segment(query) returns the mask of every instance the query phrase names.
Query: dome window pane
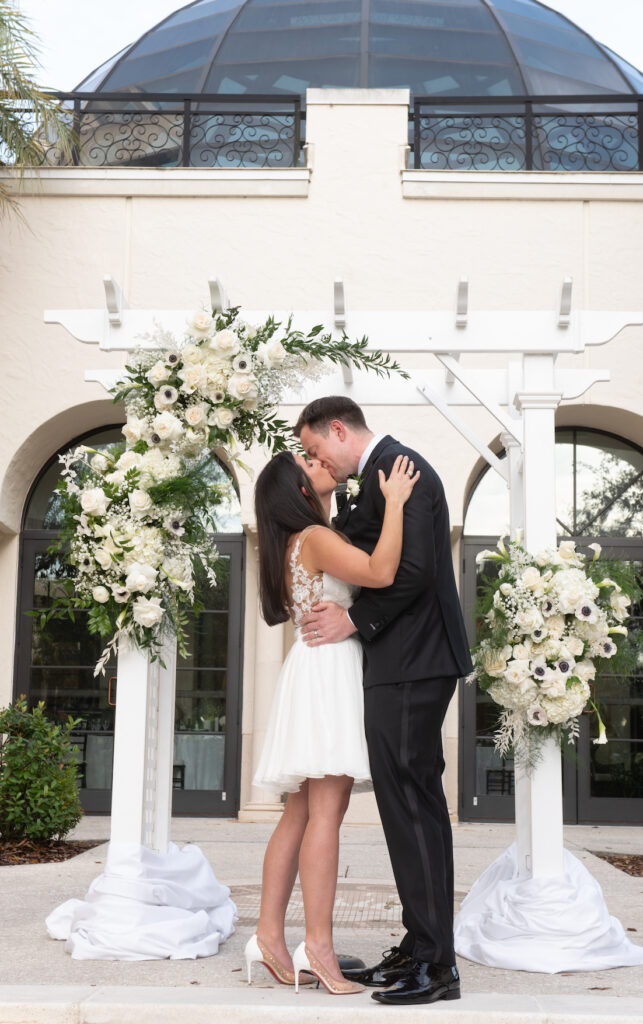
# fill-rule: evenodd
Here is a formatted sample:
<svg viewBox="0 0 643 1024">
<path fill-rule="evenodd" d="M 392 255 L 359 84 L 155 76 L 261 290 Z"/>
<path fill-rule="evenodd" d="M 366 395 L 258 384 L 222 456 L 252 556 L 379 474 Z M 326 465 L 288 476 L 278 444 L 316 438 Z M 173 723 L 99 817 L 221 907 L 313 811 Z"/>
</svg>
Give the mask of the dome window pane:
<svg viewBox="0 0 643 1024">
<path fill-rule="evenodd" d="M 268 4 L 260 6 L 249 5 L 245 7 L 235 22 L 232 32 L 263 29 L 306 28 L 313 29 L 336 25 L 360 24 L 361 4 L 355 0 L 338 0 L 338 2 L 318 3 L 299 2 L 287 4 Z"/>
</svg>

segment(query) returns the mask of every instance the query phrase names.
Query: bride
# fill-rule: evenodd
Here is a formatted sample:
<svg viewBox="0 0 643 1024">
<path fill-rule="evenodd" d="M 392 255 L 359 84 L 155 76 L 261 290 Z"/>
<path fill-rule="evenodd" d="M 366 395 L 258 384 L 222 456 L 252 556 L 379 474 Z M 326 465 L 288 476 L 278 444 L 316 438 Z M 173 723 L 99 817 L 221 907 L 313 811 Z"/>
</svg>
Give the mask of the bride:
<svg viewBox="0 0 643 1024">
<path fill-rule="evenodd" d="M 363 992 L 363 987 L 342 977 L 332 943 L 332 917 L 338 865 L 339 831 L 353 788 L 369 788 L 370 777 L 363 722 L 362 648 L 355 636 L 335 644 L 307 647 L 300 638 L 298 625 L 302 617 L 320 600 L 332 600 L 348 609 L 358 587 L 381 588 L 391 585 L 398 567 L 402 550 L 403 508 L 419 476 L 407 457 L 398 457 L 387 480 L 380 470 L 380 488 L 387 502 L 379 542 L 370 556 L 347 542 L 329 526 L 330 500 L 336 481 L 319 462 L 286 452 L 276 455 L 263 469 L 256 483 L 255 502 L 259 544 L 260 597 L 264 619 L 270 625 L 293 619 L 296 639 L 281 670 L 262 753 L 252 785 L 278 793 L 288 792 L 286 806 L 266 849 L 263 868 L 261 906 L 257 930 L 244 950 L 250 983 L 252 963 L 261 961 L 280 982 L 298 987 L 300 970 L 307 972 L 301 982 L 311 983 L 314 974 L 333 995 Z M 304 902 L 306 938 L 291 958 L 285 943 L 284 925 L 287 906 L 298 870 Z"/>
</svg>

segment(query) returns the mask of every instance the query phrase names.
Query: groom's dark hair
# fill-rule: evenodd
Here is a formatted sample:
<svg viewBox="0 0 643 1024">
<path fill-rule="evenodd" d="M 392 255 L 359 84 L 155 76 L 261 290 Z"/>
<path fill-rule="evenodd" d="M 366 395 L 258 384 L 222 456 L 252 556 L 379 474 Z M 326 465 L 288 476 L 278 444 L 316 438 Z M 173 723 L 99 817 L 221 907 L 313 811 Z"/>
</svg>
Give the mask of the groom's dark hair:
<svg viewBox="0 0 643 1024">
<path fill-rule="evenodd" d="M 325 436 L 328 434 L 331 422 L 335 419 L 357 431 L 368 429 L 362 409 L 350 398 L 343 396 L 327 396 L 312 401 L 303 409 L 293 429 L 294 433 L 298 438 L 304 425 Z"/>
</svg>

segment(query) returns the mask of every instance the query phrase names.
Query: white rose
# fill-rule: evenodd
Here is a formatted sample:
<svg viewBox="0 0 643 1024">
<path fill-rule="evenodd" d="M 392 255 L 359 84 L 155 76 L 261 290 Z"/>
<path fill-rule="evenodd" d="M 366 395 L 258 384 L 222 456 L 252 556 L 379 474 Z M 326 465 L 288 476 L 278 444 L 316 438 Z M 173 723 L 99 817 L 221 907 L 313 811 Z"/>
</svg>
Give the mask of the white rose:
<svg viewBox="0 0 643 1024">
<path fill-rule="evenodd" d="M 138 468 L 141 464 L 143 456 L 140 454 L 131 450 L 126 450 L 120 457 L 117 464 L 118 469 L 126 472 L 133 468 Z"/>
<path fill-rule="evenodd" d="M 229 329 L 225 329 L 216 333 L 209 343 L 210 348 L 226 357 L 231 358 L 238 352 L 240 345 L 239 339 L 236 333 Z"/>
<path fill-rule="evenodd" d="M 94 472 L 103 473 L 112 465 L 111 461 L 102 454 L 97 454 L 91 459 L 90 464 L 91 467 Z"/>
<path fill-rule="evenodd" d="M 94 516 L 100 516 L 105 515 L 110 501 L 105 494 L 102 488 L 89 488 L 82 491 L 80 500 L 82 509 L 86 514 Z"/>
<path fill-rule="evenodd" d="M 226 429 L 231 426 L 235 418 L 234 411 L 225 407 L 217 408 L 208 420 L 221 429 Z"/>
<path fill-rule="evenodd" d="M 143 597 L 138 597 L 134 603 L 132 612 L 135 622 L 144 627 L 152 627 L 160 622 L 164 613 L 161 604 L 160 598 L 154 597 L 150 599 Z"/>
<path fill-rule="evenodd" d="M 350 477 L 346 483 L 346 487 L 348 494 L 352 497 L 357 497 L 360 491 L 360 481 L 354 477 Z"/>
<path fill-rule="evenodd" d="M 610 596 L 610 604 L 616 618 L 621 620 L 629 615 L 628 607 L 631 603 L 631 599 L 621 593 L 612 593 Z"/>
<path fill-rule="evenodd" d="M 134 515 L 142 515 L 149 511 L 153 506 L 153 501 L 147 491 L 140 489 L 136 489 L 128 494 L 129 503 L 131 510 Z"/>
<path fill-rule="evenodd" d="M 558 555 L 563 562 L 571 563 L 577 560 L 578 556 L 577 557 L 575 542 L 571 541 L 562 541 L 558 548 Z"/>
<path fill-rule="evenodd" d="M 112 554 L 104 547 L 99 547 L 94 550 L 93 555 L 96 562 L 105 570 L 111 566 L 112 562 Z"/>
<path fill-rule="evenodd" d="M 513 646 L 513 658 L 518 661 L 522 661 L 530 658 L 532 645 L 529 643 L 523 643 Z"/>
<path fill-rule="evenodd" d="M 590 682 L 595 678 L 596 670 L 592 662 L 586 659 L 580 662 L 577 662 L 574 668 L 574 674 L 584 682 Z"/>
<path fill-rule="evenodd" d="M 511 584 L 507 583 L 502 583 L 499 588 L 500 592 L 505 596 L 508 596 L 513 593 L 513 588 Z"/>
<path fill-rule="evenodd" d="M 152 384 L 157 385 L 165 381 L 169 378 L 171 372 L 164 362 L 156 362 L 150 369 L 147 374 L 147 378 Z"/>
<path fill-rule="evenodd" d="M 584 649 L 584 645 L 581 639 L 575 636 L 569 636 L 565 642 L 565 647 L 574 658 L 581 656 Z"/>
<path fill-rule="evenodd" d="M 181 436 L 183 429 L 179 419 L 168 411 L 164 411 L 155 417 L 153 421 L 153 429 L 162 441 L 171 441 L 176 439 Z"/>
<path fill-rule="evenodd" d="M 184 364 L 198 364 L 203 362 L 208 349 L 192 344 L 188 344 L 181 350 L 181 357 Z"/>
<path fill-rule="evenodd" d="M 554 637 L 560 637 L 564 631 L 565 627 L 565 617 L 559 614 L 553 614 L 548 617 L 546 624 L 548 633 Z"/>
<path fill-rule="evenodd" d="M 524 587 L 532 591 L 537 596 L 541 596 L 544 592 L 544 582 L 539 571 L 536 567 L 530 566 L 525 569 L 521 576 L 521 581 Z"/>
<path fill-rule="evenodd" d="M 251 375 L 243 373 L 235 373 L 228 379 L 227 388 L 229 394 L 238 399 L 244 399 L 257 396 L 257 387 L 256 382 Z"/>
<path fill-rule="evenodd" d="M 176 373 L 183 383 L 180 390 L 184 393 L 191 394 L 198 389 L 203 389 L 207 383 L 207 372 L 205 367 L 200 363 L 186 364 Z"/>
<path fill-rule="evenodd" d="M 206 422 L 207 410 L 207 406 L 203 404 L 190 406 L 185 413 L 185 419 L 189 426 L 194 428 L 201 426 Z"/>
<path fill-rule="evenodd" d="M 110 594 L 107 588 L 100 585 L 96 586 L 92 589 L 92 595 L 93 599 L 99 603 L 104 603 L 109 600 Z"/>
<path fill-rule="evenodd" d="M 482 656 L 482 661 L 485 672 L 490 676 L 498 678 L 503 677 L 507 667 L 507 660 L 511 655 L 512 648 L 508 645 L 501 649 L 486 649 Z"/>
<path fill-rule="evenodd" d="M 122 432 L 125 437 L 127 442 L 131 445 L 136 444 L 144 435 L 146 431 L 146 424 L 144 420 L 137 417 L 128 417 L 128 422 L 122 427 Z"/>
<path fill-rule="evenodd" d="M 205 311 L 196 311 L 188 320 L 188 333 L 198 339 L 209 337 L 212 333 L 214 326 L 211 314 Z"/>
<path fill-rule="evenodd" d="M 543 618 L 541 612 L 535 607 L 529 607 L 517 613 L 515 621 L 517 626 L 524 632 L 532 633 L 536 629 L 543 625 Z"/>
<path fill-rule="evenodd" d="M 151 566 L 144 563 L 135 562 L 131 564 L 129 570 L 125 583 L 126 588 L 130 591 L 137 591 L 145 593 L 151 589 L 155 582 L 158 571 Z"/>
<path fill-rule="evenodd" d="M 504 676 L 507 681 L 514 685 L 518 685 L 524 681 L 529 675 L 529 662 L 525 659 L 513 659 L 508 664 Z"/>
<path fill-rule="evenodd" d="M 257 353 L 259 357 L 263 362 L 266 367 L 271 368 L 281 364 L 287 356 L 287 353 L 280 341 L 275 340 L 261 344 L 258 349 Z"/>
</svg>

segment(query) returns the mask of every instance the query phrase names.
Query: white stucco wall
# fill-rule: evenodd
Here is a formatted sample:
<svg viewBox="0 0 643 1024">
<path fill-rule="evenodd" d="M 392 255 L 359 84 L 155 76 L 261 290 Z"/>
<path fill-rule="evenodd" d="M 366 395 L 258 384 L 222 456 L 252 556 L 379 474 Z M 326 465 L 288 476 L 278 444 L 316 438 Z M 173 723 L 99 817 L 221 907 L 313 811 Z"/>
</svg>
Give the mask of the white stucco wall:
<svg viewBox="0 0 643 1024">
<path fill-rule="evenodd" d="M 76 342 L 62 327 L 43 324 L 43 309 L 102 307 L 102 275 L 111 273 L 121 285 L 131 308 L 186 309 L 207 303 L 207 278 L 220 277 L 232 303 L 255 309 L 332 310 L 333 279 L 345 281 L 349 334 L 351 310 L 418 312 L 420 329 L 430 333 L 430 311 L 454 308 L 458 278 L 469 277 L 471 309 L 556 310 L 564 275 L 574 276 L 574 307 L 628 311 L 643 308 L 640 272 L 643 260 L 643 174 L 433 173 L 405 169 L 408 95 L 400 91 L 310 90 L 307 109 L 308 167 L 273 171 L 52 169 L 26 181 L 22 204 L 26 226 L 13 219 L 3 221 L 0 257 L 0 333 L 4 390 L 0 435 L 0 598 L 4 612 L 0 657 L 0 705 L 12 699 L 18 540 L 22 511 L 31 483 L 51 454 L 79 433 L 120 418 L 99 385 L 82 381 L 85 369 L 122 366 L 123 356 Z M 287 630 L 268 630 L 258 617 L 252 527 L 252 483 L 242 479 L 242 509 L 249 536 L 247 568 L 241 812 L 247 817 L 275 814 L 275 802 L 250 786 L 275 677 L 288 640 Z M 559 423 L 599 427 L 643 445 L 640 356 L 643 328 L 626 329 L 608 345 L 558 359 L 561 366 L 609 367 L 612 379 L 558 410 Z M 443 478 L 456 538 L 469 488 L 480 467 L 479 455 L 429 405 L 404 408 L 379 405 L 366 409 L 370 428 L 394 433 L 424 453 Z M 455 701 L 445 722 L 446 792 L 452 813 L 457 811 L 458 712 Z M 500 427 L 484 409 L 461 408 L 460 416 L 487 444 L 497 439 Z M 365 821 L 377 818 L 372 798 L 360 796 L 349 813 Z M 434 357 L 413 352 L 399 357 L 407 369 L 437 367 Z M 463 366 L 504 366 L 505 357 L 467 355 Z"/>
</svg>

